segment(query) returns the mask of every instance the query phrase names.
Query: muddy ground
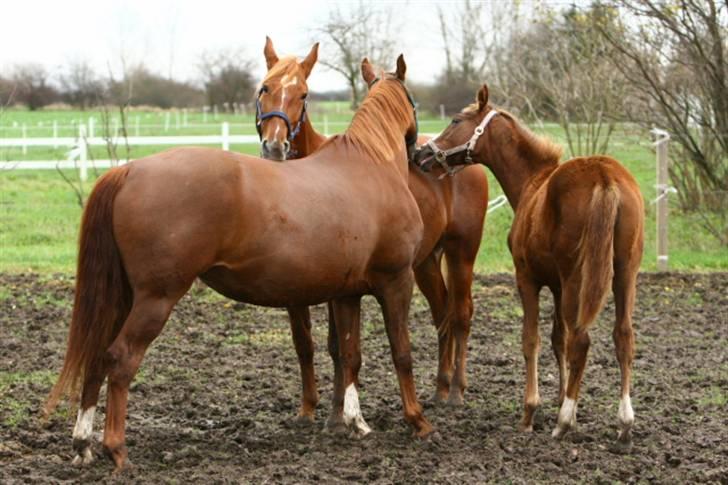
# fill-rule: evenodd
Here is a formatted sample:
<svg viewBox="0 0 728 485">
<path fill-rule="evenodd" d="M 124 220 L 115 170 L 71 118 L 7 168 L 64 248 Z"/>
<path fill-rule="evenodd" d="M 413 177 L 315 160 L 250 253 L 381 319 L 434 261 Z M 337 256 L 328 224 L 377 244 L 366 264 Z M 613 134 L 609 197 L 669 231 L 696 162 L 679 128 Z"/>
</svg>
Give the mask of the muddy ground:
<svg viewBox="0 0 728 485">
<path fill-rule="evenodd" d="M 427 306 L 419 294 L 413 302 L 411 327 L 417 389 L 427 415 L 439 432 L 434 438 L 424 442 L 413 439 L 402 418 L 399 394 L 380 313 L 373 299 L 365 299 L 361 398 L 363 414 L 375 432 L 360 441 L 321 432 L 330 407 L 332 369 L 326 350 L 326 326 L 323 306 L 313 312 L 317 352 L 316 361 L 321 399 L 315 424 L 304 428 L 291 422 L 298 406 L 299 375 L 285 311 L 232 303 L 208 290 L 194 290 L 179 303 L 160 338 L 153 344 L 131 389 L 127 439 L 132 467 L 117 477 L 96 446 L 98 460 L 85 470 L 70 466 L 72 420 L 64 407 L 45 426 L 38 421 L 39 409 L 61 363 L 72 298 L 72 280 L 68 276 L 0 275 L 0 482 L 230 482 L 519 482 L 728 482 L 728 274 L 690 275 L 642 274 L 635 317 L 637 340 L 632 399 L 636 415 L 633 452 L 625 456 L 611 451 L 616 434 L 619 374 L 611 339 L 613 307 L 611 301 L 592 330 L 592 344 L 578 411 L 578 429 L 558 443 L 549 436 L 556 420 L 557 371 L 550 348 L 550 294 L 542 293 L 540 384 L 544 404 L 537 414 L 535 431 L 528 435 L 517 432 L 525 376 L 520 349 L 520 306 L 511 275 L 478 277 L 474 289 L 475 310 L 469 357 L 469 387 L 464 408 L 436 407 L 429 404 L 436 366 L 435 333 L 430 324 Z M 94 430 L 102 429 L 104 390 Z"/>
</svg>

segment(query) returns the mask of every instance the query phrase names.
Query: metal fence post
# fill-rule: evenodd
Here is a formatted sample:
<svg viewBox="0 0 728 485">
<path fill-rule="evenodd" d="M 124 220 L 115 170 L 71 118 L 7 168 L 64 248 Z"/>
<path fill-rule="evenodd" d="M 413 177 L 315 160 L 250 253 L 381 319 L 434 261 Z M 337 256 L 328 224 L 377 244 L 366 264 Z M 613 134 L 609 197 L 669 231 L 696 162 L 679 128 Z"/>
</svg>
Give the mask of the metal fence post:
<svg viewBox="0 0 728 485">
<path fill-rule="evenodd" d="M 668 271 L 668 194 L 670 190 L 668 183 L 668 144 L 670 137 L 666 131 L 658 129 L 653 129 L 652 133 L 656 135 L 657 139 L 655 143 L 657 163 L 656 169 L 657 191 L 657 197 L 655 201 L 656 206 L 657 268 L 658 271 Z"/>
</svg>

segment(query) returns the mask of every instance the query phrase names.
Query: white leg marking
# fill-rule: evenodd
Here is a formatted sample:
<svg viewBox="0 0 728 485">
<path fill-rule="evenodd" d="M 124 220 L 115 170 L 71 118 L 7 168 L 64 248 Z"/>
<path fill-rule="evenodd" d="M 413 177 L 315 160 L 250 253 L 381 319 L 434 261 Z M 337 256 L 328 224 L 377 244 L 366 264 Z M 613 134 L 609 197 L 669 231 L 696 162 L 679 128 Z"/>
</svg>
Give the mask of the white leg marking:
<svg viewBox="0 0 728 485">
<path fill-rule="evenodd" d="M 634 422 L 634 413 L 631 404 L 631 399 L 629 394 L 625 394 L 620 401 L 618 416 L 620 428 L 619 439 L 627 438 Z"/>
<path fill-rule="evenodd" d="M 91 437 L 96 406 L 92 406 L 84 410 L 79 409 L 77 417 L 77 421 L 73 433 L 73 439 L 86 440 L 90 439 Z"/>
<path fill-rule="evenodd" d="M 575 426 L 576 422 L 576 401 L 570 398 L 566 397 L 565 398 L 561 408 L 558 417 L 557 427 L 552 431 L 552 437 L 558 438 L 571 428 Z"/>
<path fill-rule="evenodd" d="M 73 458 L 72 465 L 86 465 L 91 463 L 94 459 L 91 449 L 90 442 L 92 434 L 94 416 L 96 407 L 92 406 L 85 410 L 78 409 L 77 421 L 72 435 L 74 440 L 86 441 L 89 444 L 81 450 L 76 450 L 80 453 Z"/>
<path fill-rule="evenodd" d="M 360 436 L 365 436 L 371 432 L 371 428 L 368 426 L 363 417 L 359 405 L 358 394 L 355 385 L 352 383 L 347 387 L 344 398 L 343 415 L 344 423 L 348 426 L 353 426 L 355 433 Z"/>
</svg>

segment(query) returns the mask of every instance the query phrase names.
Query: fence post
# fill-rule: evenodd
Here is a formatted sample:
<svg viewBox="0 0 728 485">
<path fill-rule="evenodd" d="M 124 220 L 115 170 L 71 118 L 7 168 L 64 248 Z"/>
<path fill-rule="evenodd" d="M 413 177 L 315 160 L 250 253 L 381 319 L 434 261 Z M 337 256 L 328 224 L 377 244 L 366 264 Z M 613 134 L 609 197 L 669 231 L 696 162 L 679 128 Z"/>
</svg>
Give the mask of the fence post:
<svg viewBox="0 0 728 485">
<path fill-rule="evenodd" d="M 175 109 L 175 127 L 177 131 L 180 129 L 180 113 L 178 109 Z"/>
<path fill-rule="evenodd" d="M 666 131 L 654 128 L 651 132 L 657 136 L 657 141 L 655 141 L 657 161 L 656 171 L 657 191 L 656 205 L 657 267 L 657 271 L 668 271 L 668 194 L 670 190 L 668 183 L 668 144 L 670 137 Z"/>
<path fill-rule="evenodd" d="M 229 123 L 227 122 L 223 122 L 222 125 L 222 149 L 228 151 L 229 149 Z"/>
<path fill-rule="evenodd" d="M 445 108 L 444 104 L 440 104 L 439 107 L 440 114 L 440 118 L 441 120 L 445 120 Z"/>
<path fill-rule="evenodd" d="M 56 140 L 58 136 L 58 127 L 57 120 L 53 120 L 53 133 L 54 143 L 53 147 L 55 150 L 58 146 Z"/>
<path fill-rule="evenodd" d="M 138 114 L 135 118 L 135 136 L 139 137 L 140 135 L 140 117 Z"/>
<path fill-rule="evenodd" d="M 93 117 L 89 117 L 88 120 L 88 136 L 89 138 L 93 138 L 95 134 L 95 121 Z"/>
<path fill-rule="evenodd" d="M 26 144 L 27 136 L 27 128 L 25 123 L 23 123 L 22 126 L 22 136 L 23 140 L 22 149 L 22 154 L 25 155 L 27 154 L 27 142 Z"/>
<path fill-rule="evenodd" d="M 183 111 L 183 127 L 187 127 L 188 125 L 188 113 L 187 108 L 184 108 Z"/>
<path fill-rule="evenodd" d="M 170 112 L 168 111 L 165 112 L 164 131 L 167 132 L 169 131 L 170 119 Z"/>
<path fill-rule="evenodd" d="M 82 122 L 79 126 L 79 155 L 80 173 L 80 177 L 81 181 L 86 181 L 88 177 L 87 168 L 87 149 L 86 127 Z"/>
<path fill-rule="evenodd" d="M 208 106 L 203 106 L 202 110 L 203 118 L 203 123 L 207 123 L 207 118 Z"/>
</svg>

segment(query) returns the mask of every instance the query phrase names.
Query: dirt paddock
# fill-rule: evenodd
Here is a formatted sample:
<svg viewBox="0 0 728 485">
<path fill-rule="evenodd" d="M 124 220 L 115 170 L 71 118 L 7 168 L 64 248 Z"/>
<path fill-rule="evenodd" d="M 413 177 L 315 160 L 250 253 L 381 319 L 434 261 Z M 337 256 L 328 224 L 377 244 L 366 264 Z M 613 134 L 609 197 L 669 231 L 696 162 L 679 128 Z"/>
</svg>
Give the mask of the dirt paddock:
<svg viewBox="0 0 728 485">
<path fill-rule="evenodd" d="M 364 299 L 361 411 L 374 432 L 360 441 L 322 432 L 330 406 L 332 368 L 326 349 L 326 325 L 323 305 L 313 311 L 317 374 L 321 398 L 314 426 L 294 424 L 300 390 L 299 372 L 285 311 L 238 304 L 214 295 L 211 290 L 193 290 L 176 308 L 162 335 L 154 342 L 130 391 L 127 439 L 132 466 L 121 475 L 111 475 L 112 464 L 102 457 L 98 442 L 103 424 L 105 395 L 103 389 L 95 423 L 97 460 L 87 469 L 72 468 L 71 432 L 74 418 L 65 406 L 45 425 L 38 419 L 40 407 L 62 361 L 74 286 L 69 276 L 0 275 L 0 483 L 117 481 L 122 482 L 376 482 L 615 482 L 653 481 L 669 483 L 728 482 L 728 273 L 703 275 L 641 274 L 635 320 L 637 345 L 632 400 L 636 416 L 633 451 L 623 456 L 610 447 L 616 437 L 619 373 L 611 337 L 614 310 L 611 301 L 592 329 L 592 343 L 577 416 L 578 428 L 559 442 L 549 437 L 556 420 L 558 375 L 550 345 L 551 298 L 542 292 L 540 380 L 542 403 L 532 435 L 517 432 L 525 374 L 520 347 L 520 305 L 511 275 L 479 277 L 474 286 L 475 311 L 469 349 L 469 386 L 463 408 L 431 406 L 436 366 L 436 337 L 425 301 L 418 293 L 413 301 L 410 324 L 417 389 L 427 415 L 438 431 L 430 441 L 416 441 L 402 419 L 399 393 L 379 309 L 373 299 Z"/>
</svg>

